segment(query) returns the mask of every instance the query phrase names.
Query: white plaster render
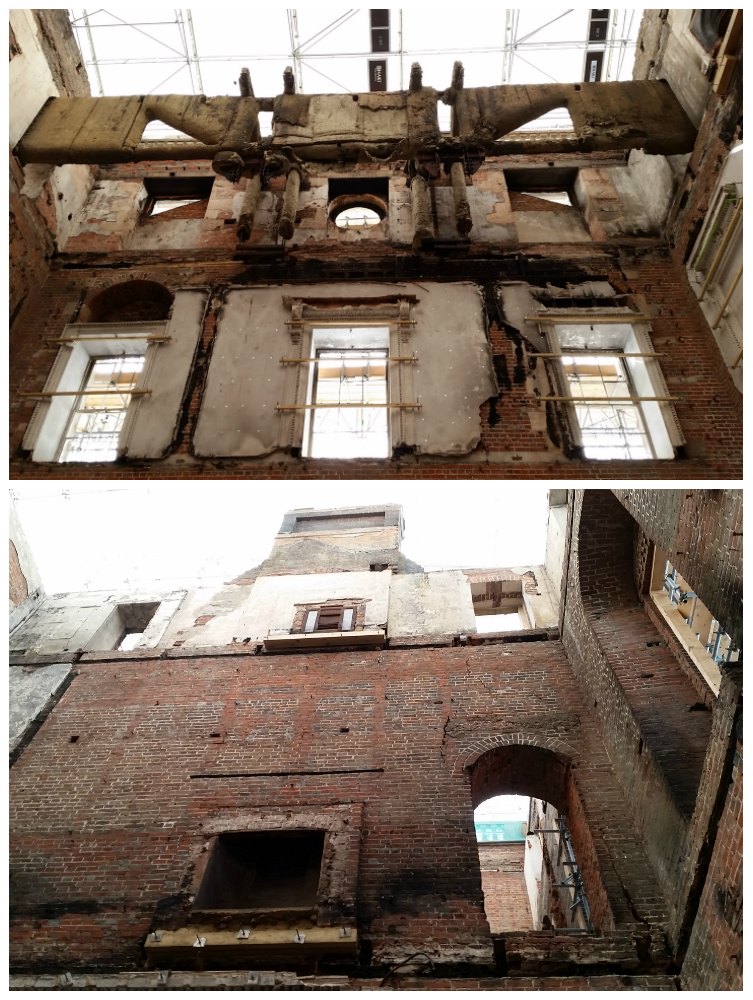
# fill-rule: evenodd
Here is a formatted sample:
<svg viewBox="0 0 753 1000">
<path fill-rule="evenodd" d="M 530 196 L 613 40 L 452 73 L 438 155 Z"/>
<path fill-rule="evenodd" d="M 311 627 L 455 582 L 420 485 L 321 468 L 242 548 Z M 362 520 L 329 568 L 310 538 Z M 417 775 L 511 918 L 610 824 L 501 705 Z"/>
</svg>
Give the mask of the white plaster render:
<svg viewBox="0 0 753 1000">
<path fill-rule="evenodd" d="M 546 579 L 547 585 L 551 591 L 554 606 L 558 610 L 561 594 L 565 556 L 567 517 L 567 507 L 566 499 L 564 504 L 550 505 L 548 517 L 545 564 L 543 568 L 543 574 Z"/>
<path fill-rule="evenodd" d="M 470 587 L 464 572 L 459 569 L 439 572 L 399 575 L 393 576 L 390 591 L 390 612 L 388 622 L 388 633 L 390 637 L 451 635 L 476 632 L 475 618 Z"/>
<path fill-rule="evenodd" d="M 202 590 L 189 593 L 163 637 L 163 645 L 171 645 L 178 640 L 184 648 L 231 645 L 248 641 L 260 641 L 270 634 L 288 633 L 292 627 L 298 604 L 323 603 L 328 600 L 349 599 L 366 603 L 366 626 L 384 627 L 387 621 L 388 595 L 392 573 L 388 570 L 379 572 L 353 572 L 261 577 L 251 586 L 230 586 L 215 590 Z M 208 621 L 196 624 L 203 617 L 209 617 Z"/>
<path fill-rule="evenodd" d="M 479 406 L 496 392 L 486 338 L 480 290 L 473 283 L 427 284 L 331 284 L 327 285 L 262 287 L 229 291 L 219 322 L 216 342 L 194 440 L 197 454 L 204 456 L 262 456 L 284 446 L 300 446 L 300 441 L 284 441 L 283 421 L 276 405 L 293 403 L 285 397 L 286 367 L 280 364 L 280 358 L 297 354 L 288 332 L 289 312 L 283 304 L 283 295 L 297 298 L 329 296 L 367 305 L 369 299 L 392 294 L 416 295 L 418 301 L 412 314 L 416 322 L 406 344 L 399 344 L 400 353 L 416 353 L 418 360 L 412 371 L 417 400 L 422 406 L 412 419 L 413 430 L 402 443 L 416 446 L 421 453 L 442 455 L 464 454 L 475 448 L 481 435 Z"/>
<path fill-rule="evenodd" d="M 519 241 L 525 243 L 561 243 L 590 242 L 591 235 L 582 218 L 578 209 L 572 208 L 561 211 L 514 211 L 513 215 Z"/>
<path fill-rule="evenodd" d="M 179 418 L 181 403 L 202 327 L 202 323 L 207 297 L 205 290 L 184 290 L 176 294 L 166 331 L 170 340 L 166 343 L 151 346 L 140 387 L 151 389 L 151 395 L 138 397 L 132 402 L 121 440 L 126 456 L 132 458 L 161 458 L 172 444 Z"/>
<path fill-rule="evenodd" d="M 10 23 L 21 51 L 9 61 L 9 128 L 11 149 L 30 125 L 48 98 L 60 95 L 37 36 L 37 30 L 32 10 L 16 9 L 10 11 Z M 24 168 L 24 185 L 21 193 L 31 199 L 38 199 L 47 184 L 49 196 L 39 206 L 59 246 L 63 245 L 75 226 L 81 210 L 89 194 L 93 181 L 92 168 L 86 165 L 68 165 L 57 167 L 30 164 Z"/>
<path fill-rule="evenodd" d="M 351 599 L 365 603 L 365 626 L 383 627 L 387 624 L 390 584 L 393 579 L 391 571 L 376 572 L 357 572 L 295 576 L 262 577 L 255 583 L 249 600 L 240 608 L 236 635 L 260 640 L 269 634 L 290 632 L 298 605 L 323 602 L 330 600 Z"/>
<path fill-rule="evenodd" d="M 514 570 L 522 574 L 532 573 L 536 583 L 537 593 L 527 593 L 526 584 L 532 577 L 524 578 L 522 595 L 523 603 L 531 627 L 540 628 L 556 627 L 558 623 L 558 598 L 551 583 L 541 566 L 532 568 Z"/>
<path fill-rule="evenodd" d="M 666 45 L 661 57 L 661 77 L 667 80 L 680 103 L 695 126 L 699 125 L 703 115 L 711 88 L 711 83 L 704 71 L 712 59 L 690 32 L 689 25 L 694 11 L 690 9 L 667 9 L 667 20 L 670 30 L 666 40 Z"/>
<path fill-rule="evenodd" d="M 9 736 L 10 750 L 15 749 L 29 727 L 63 683 L 72 670 L 69 663 L 55 663 L 33 668 L 18 666 L 11 666 L 9 680 Z"/>
<path fill-rule="evenodd" d="M 11 633 L 11 650 L 25 650 L 27 654 L 45 655 L 87 649 L 93 650 L 99 647 L 92 645 L 93 638 L 119 604 L 156 603 L 160 605 L 145 631 L 138 647 L 153 648 L 159 645 L 169 621 L 185 597 L 185 591 L 175 591 L 162 595 L 151 592 L 134 591 L 125 593 L 91 592 L 57 595 L 45 598 L 31 616 Z"/>
</svg>

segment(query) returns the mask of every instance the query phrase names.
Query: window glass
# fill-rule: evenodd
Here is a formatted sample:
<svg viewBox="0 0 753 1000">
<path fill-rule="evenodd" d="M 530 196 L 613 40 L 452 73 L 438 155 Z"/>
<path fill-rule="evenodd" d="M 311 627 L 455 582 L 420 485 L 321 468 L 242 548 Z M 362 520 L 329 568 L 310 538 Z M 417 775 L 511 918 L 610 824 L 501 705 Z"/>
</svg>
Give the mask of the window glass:
<svg viewBox="0 0 753 1000">
<path fill-rule="evenodd" d="M 583 353 L 562 356 L 562 364 L 569 391 L 574 400 L 574 408 L 581 433 L 584 456 L 588 458 L 607 459 L 636 459 L 651 458 L 653 454 L 640 408 L 630 397 L 634 395 L 622 359 L 616 356 Z"/>
<path fill-rule="evenodd" d="M 389 453 L 387 373 L 387 349 L 350 349 L 319 349 L 315 354 L 312 386 L 309 457 L 387 457 Z"/>
<path fill-rule="evenodd" d="M 59 458 L 60 462 L 89 461 L 93 462 L 112 461 L 117 457 L 119 438 L 131 397 L 130 390 L 135 388 L 145 360 L 144 355 L 96 358 L 90 364 L 66 430 Z"/>
</svg>

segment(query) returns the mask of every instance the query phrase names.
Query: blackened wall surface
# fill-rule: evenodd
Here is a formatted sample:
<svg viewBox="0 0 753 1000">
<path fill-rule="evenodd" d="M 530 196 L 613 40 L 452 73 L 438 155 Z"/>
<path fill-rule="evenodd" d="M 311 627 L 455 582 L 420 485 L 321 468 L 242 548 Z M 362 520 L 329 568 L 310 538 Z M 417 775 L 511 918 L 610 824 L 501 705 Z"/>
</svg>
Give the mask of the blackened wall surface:
<svg viewBox="0 0 753 1000">
<path fill-rule="evenodd" d="M 598 251 L 578 245 L 552 255 L 552 246 L 527 246 L 525 259 L 520 253 L 477 253 L 459 258 L 376 247 L 373 243 L 356 253 L 339 245 L 316 250 L 306 244 L 271 262 L 229 263 L 224 253 L 152 255 L 148 261 L 128 256 L 111 271 L 112 260 L 98 255 L 62 262 L 35 298 L 27 302 L 13 329 L 11 360 L 11 475 L 15 478 L 407 478 L 489 478 L 729 479 L 741 476 L 742 421 L 736 392 L 682 268 L 662 248 Z M 487 333 L 498 389 L 480 408 L 480 444 L 465 457 L 398 454 L 387 460 L 301 459 L 281 449 L 259 459 L 196 457 L 193 441 L 225 294 L 230 286 L 281 281 L 332 281 L 352 280 L 392 281 L 408 278 L 475 281 L 487 305 Z M 31 461 L 21 445 L 37 400 L 16 394 L 42 391 L 59 348 L 44 339 L 61 336 L 66 323 L 76 322 L 88 293 L 129 280 L 154 280 L 174 291 L 184 288 L 209 288 L 210 296 L 199 346 L 188 377 L 172 444 L 162 460 L 58 465 Z M 607 279 L 619 294 L 628 295 L 651 315 L 652 339 L 685 441 L 675 460 L 584 460 L 568 449 L 557 406 L 536 400 L 533 380 L 543 360 L 496 306 L 496 284 L 503 279 L 529 281 L 537 287 Z M 284 341 L 269 341 L 273 357 L 282 356 Z M 249 390 L 253 388 L 253 372 L 248 370 Z"/>
<path fill-rule="evenodd" d="M 374 964 L 399 961 L 415 950 L 429 950 L 436 963 L 492 963 L 492 949 L 484 911 L 467 766 L 497 748 L 539 746 L 572 762 L 566 790 L 574 843 L 584 845 L 584 876 L 599 906 L 595 918 L 605 933 L 622 932 L 618 963 L 653 965 L 662 958 L 661 931 L 667 912 L 641 843 L 630 827 L 630 809 L 620 790 L 590 706 L 581 698 L 560 645 L 555 642 L 297 656 L 212 655 L 194 658 L 83 657 L 75 682 L 12 770 L 13 962 L 20 967 L 62 966 L 139 967 L 146 932 L 160 922 L 159 910 L 180 917 L 188 908 L 189 885 L 213 820 L 243 823 L 244 810 L 259 809 L 314 812 L 349 803 L 363 804 L 358 900 L 359 933 L 372 944 Z M 233 773 L 244 777 L 206 777 Z"/>
</svg>

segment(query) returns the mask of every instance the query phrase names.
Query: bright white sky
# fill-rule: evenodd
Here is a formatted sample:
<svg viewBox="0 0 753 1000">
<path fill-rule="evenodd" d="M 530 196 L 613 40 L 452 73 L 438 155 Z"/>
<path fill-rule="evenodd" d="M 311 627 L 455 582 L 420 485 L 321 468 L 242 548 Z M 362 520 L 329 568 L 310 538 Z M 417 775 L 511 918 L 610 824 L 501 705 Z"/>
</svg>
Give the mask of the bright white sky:
<svg viewBox="0 0 753 1000">
<path fill-rule="evenodd" d="M 16 509 L 39 568 L 47 592 L 128 588 L 140 584 L 159 583 L 162 588 L 220 584 L 266 559 L 285 512 L 293 508 L 353 506 L 383 503 L 402 503 L 405 523 L 403 553 L 428 569 L 460 567 L 509 567 L 543 564 L 547 517 L 547 488 L 539 485 L 494 483 L 371 481 L 311 482 L 232 482 L 78 483 L 14 482 Z"/>
</svg>

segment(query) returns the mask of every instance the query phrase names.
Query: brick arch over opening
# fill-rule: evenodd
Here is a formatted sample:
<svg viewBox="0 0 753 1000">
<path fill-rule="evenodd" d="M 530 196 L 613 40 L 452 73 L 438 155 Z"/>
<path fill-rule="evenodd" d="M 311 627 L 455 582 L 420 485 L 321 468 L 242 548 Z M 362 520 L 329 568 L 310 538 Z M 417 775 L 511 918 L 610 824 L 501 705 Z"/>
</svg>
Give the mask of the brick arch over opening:
<svg viewBox="0 0 753 1000">
<path fill-rule="evenodd" d="M 145 280 L 133 280 L 113 285 L 87 297 L 79 316 L 79 322 L 94 323 L 151 321 L 152 322 L 163 321 L 168 318 L 174 298 L 173 294 L 168 288 L 156 282 Z"/>
<path fill-rule="evenodd" d="M 567 812 L 567 787 L 570 764 L 569 757 L 541 747 L 528 744 L 513 743 L 499 746 L 478 755 L 473 764 L 467 766 L 470 776 L 471 793 L 474 810 L 482 801 L 494 796 L 518 794 L 541 799 L 552 803 L 560 812 Z"/>
<path fill-rule="evenodd" d="M 602 868 L 581 796 L 574 777 L 572 749 L 556 739 L 545 737 L 527 737 L 523 734 L 515 734 L 496 738 L 500 742 L 494 747 L 472 752 L 466 759 L 464 770 L 469 782 L 473 809 L 486 799 L 497 795 L 518 794 L 542 799 L 552 804 L 567 820 L 590 906 L 593 926 L 604 931 L 614 928 L 614 916 L 602 875 Z"/>
</svg>

